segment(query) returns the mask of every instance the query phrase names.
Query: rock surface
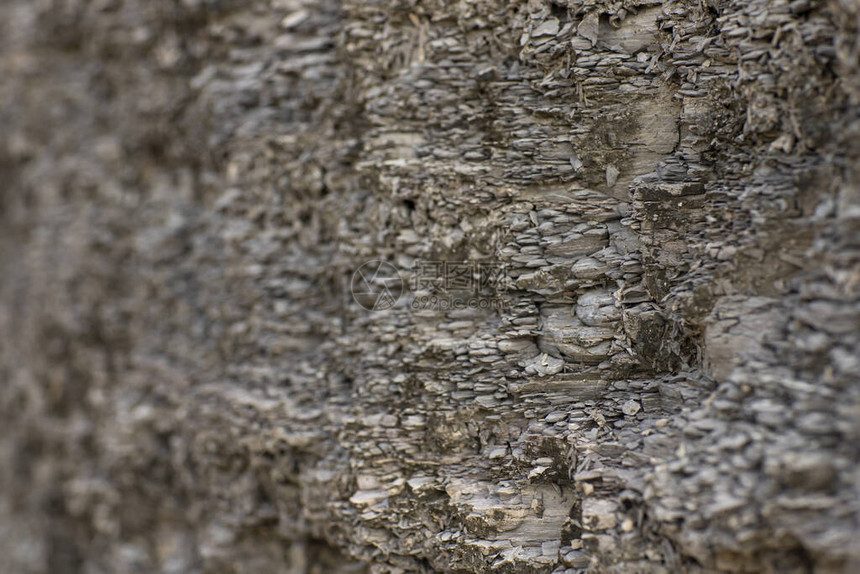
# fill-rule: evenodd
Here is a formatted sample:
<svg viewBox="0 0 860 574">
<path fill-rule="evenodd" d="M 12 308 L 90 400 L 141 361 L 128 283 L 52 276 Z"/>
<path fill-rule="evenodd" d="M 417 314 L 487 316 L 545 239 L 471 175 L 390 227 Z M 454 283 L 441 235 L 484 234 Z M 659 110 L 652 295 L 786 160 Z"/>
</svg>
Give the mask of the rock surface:
<svg viewBox="0 0 860 574">
<path fill-rule="evenodd" d="M 0 571 L 11 573 L 599 572 L 855 572 L 860 570 L 860 175 L 860 9 L 854 0 L 516 0 L 161 0 L 6 0 L 0 10 Z M 349 296 L 353 272 L 371 259 L 395 264 L 409 284 L 447 276 L 437 261 L 503 271 L 479 293 L 450 291 L 488 304 L 444 309 L 433 285 L 396 294 L 387 309 L 368 312 Z"/>
</svg>

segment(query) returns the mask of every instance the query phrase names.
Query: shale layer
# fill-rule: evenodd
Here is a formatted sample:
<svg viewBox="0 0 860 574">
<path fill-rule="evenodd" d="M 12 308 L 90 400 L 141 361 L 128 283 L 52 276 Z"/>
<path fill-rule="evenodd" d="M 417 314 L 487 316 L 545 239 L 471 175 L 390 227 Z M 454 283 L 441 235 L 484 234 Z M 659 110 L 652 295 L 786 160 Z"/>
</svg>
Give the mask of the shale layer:
<svg viewBox="0 0 860 574">
<path fill-rule="evenodd" d="M 0 7 L 0 571 L 12 574 L 410 572 L 829 573 L 860 571 L 860 56 L 860 7 L 852 0 L 556 0 L 401 0 L 6 0 Z M 350 294 L 356 269 L 369 260 L 390 263 L 406 283 L 374 312 Z M 468 279 L 486 268 L 494 279 L 474 286 Z M 444 282 L 465 265 L 467 283 Z"/>
</svg>

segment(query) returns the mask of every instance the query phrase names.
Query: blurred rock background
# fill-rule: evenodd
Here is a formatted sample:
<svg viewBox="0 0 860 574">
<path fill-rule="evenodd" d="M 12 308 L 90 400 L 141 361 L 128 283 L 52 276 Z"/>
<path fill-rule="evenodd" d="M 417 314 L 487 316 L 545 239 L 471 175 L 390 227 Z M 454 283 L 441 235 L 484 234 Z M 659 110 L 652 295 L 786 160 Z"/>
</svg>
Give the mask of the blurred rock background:
<svg viewBox="0 0 860 574">
<path fill-rule="evenodd" d="M 483 0 L 5 0 L 0 12 L 0 573 L 618 572 L 856 572 L 860 567 L 860 300 L 860 7 L 852 0 Z M 480 296 L 504 304 L 502 309 L 412 309 L 416 294 L 407 291 L 392 309 L 368 313 L 350 298 L 353 270 L 368 260 L 390 261 L 405 273 L 424 261 L 468 262 L 504 267 L 504 279 Z"/>
</svg>

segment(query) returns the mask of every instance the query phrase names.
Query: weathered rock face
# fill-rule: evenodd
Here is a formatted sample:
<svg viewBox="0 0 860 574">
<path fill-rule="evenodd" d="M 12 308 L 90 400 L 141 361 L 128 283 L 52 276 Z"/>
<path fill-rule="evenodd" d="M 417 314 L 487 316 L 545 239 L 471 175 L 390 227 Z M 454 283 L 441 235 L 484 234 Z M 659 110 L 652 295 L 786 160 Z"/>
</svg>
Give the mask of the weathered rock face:
<svg viewBox="0 0 860 574">
<path fill-rule="evenodd" d="M 851 0 L 562 1 L 176 0 L 10 0 L 0 4 L 0 413 L 0 569 L 4 572 L 653 572 L 851 572 L 860 568 L 860 116 L 860 7 Z M 353 271 L 370 259 L 392 262 L 412 285 L 390 309 L 366 312 L 348 293 Z M 479 292 L 448 290 L 486 304 L 447 309 L 433 286 L 447 271 L 429 262 L 466 263 L 473 269 L 503 270 Z"/>
</svg>

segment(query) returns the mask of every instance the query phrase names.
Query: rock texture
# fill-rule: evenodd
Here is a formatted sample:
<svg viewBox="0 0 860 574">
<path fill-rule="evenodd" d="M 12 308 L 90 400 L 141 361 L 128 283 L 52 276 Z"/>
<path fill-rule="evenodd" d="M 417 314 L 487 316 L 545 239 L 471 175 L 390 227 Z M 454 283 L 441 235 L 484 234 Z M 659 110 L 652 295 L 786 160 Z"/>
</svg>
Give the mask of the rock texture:
<svg viewBox="0 0 860 574">
<path fill-rule="evenodd" d="M 855 572 L 860 568 L 860 9 L 854 0 L 423 0 L 6 0 L 0 10 L 0 571 L 11 573 L 594 572 L 598 573 Z M 409 282 L 428 278 L 424 262 L 466 262 L 504 270 L 479 294 L 487 308 L 414 307 L 422 292 L 408 289 L 391 309 L 366 312 L 348 294 L 354 270 L 370 259 L 393 263 Z"/>
</svg>

